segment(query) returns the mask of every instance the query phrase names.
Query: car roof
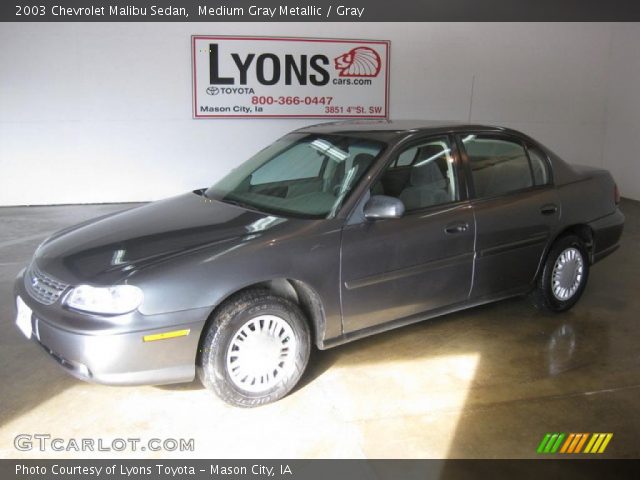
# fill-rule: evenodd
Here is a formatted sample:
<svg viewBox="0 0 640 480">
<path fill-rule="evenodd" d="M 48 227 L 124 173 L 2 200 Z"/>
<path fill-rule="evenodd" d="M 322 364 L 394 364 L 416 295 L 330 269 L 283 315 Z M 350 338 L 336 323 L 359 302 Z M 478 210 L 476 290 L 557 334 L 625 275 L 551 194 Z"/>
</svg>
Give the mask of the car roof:
<svg viewBox="0 0 640 480">
<path fill-rule="evenodd" d="M 426 133 L 435 133 L 445 131 L 459 131 L 476 130 L 500 132 L 514 132 L 509 129 L 497 126 L 474 124 L 451 121 L 407 120 L 351 120 L 349 121 L 327 122 L 309 126 L 296 130 L 296 132 L 305 133 L 340 134 L 353 133 L 376 133 L 388 136 L 394 136 L 399 135 L 404 136 L 408 134 L 421 132 Z"/>
</svg>

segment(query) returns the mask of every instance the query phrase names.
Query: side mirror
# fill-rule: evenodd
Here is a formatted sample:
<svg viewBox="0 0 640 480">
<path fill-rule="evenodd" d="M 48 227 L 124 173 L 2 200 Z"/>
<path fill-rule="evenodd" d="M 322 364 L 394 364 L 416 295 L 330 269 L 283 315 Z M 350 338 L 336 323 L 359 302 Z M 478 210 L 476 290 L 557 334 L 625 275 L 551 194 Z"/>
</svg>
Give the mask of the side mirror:
<svg viewBox="0 0 640 480">
<path fill-rule="evenodd" d="M 384 219 L 398 218 L 402 217 L 405 211 L 405 207 L 402 201 L 397 198 L 383 195 L 373 195 L 367 202 L 364 207 L 363 211 L 365 218 L 369 220 Z"/>
</svg>

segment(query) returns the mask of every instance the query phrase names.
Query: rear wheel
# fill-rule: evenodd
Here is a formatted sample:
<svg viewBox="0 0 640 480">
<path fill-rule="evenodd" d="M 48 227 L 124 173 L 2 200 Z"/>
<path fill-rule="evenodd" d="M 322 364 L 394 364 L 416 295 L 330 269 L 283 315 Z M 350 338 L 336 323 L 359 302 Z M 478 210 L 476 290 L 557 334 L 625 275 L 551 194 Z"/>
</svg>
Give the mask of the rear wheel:
<svg viewBox="0 0 640 480">
<path fill-rule="evenodd" d="M 310 351 L 310 332 L 303 314 L 295 303 L 266 291 L 246 291 L 233 298 L 222 306 L 203 337 L 198 364 L 198 375 L 204 386 L 211 390 L 223 400 L 235 406 L 252 407 L 276 401 L 290 392 L 299 380 L 307 364 Z"/>
<path fill-rule="evenodd" d="M 538 279 L 536 287 L 532 295 L 534 303 L 538 308 L 553 312 L 560 312 L 568 310 L 578 301 L 586 286 L 589 272 L 589 265 L 588 256 L 584 244 L 580 238 L 574 235 L 568 235 L 560 238 L 556 241 L 549 252 L 542 271 Z"/>
</svg>

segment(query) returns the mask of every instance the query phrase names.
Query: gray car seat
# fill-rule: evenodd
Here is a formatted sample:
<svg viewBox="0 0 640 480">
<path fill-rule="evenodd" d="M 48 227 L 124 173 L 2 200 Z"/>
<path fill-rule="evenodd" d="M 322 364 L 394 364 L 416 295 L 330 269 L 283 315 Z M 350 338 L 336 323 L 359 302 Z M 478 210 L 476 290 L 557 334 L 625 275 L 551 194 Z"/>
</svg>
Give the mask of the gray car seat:
<svg viewBox="0 0 640 480">
<path fill-rule="evenodd" d="M 359 179 L 370 166 L 375 158 L 373 155 L 365 153 L 360 153 L 353 158 L 352 167 L 356 168 L 354 176 L 355 180 Z M 344 180 L 345 172 L 345 162 L 341 162 L 336 168 L 330 186 L 330 192 L 336 193 Z"/>
<path fill-rule="evenodd" d="M 448 182 L 437 162 L 443 160 L 443 157 L 432 159 L 420 166 L 420 162 L 427 160 L 438 154 L 443 152 L 443 148 L 438 145 L 429 145 L 422 148 L 416 163 L 411 170 L 409 184 L 401 193 L 399 197 L 403 202 L 407 210 L 416 209 L 439 204 L 449 201 L 449 195 L 447 191 Z"/>
<path fill-rule="evenodd" d="M 532 186 L 531 174 L 525 158 L 507 161 L 473 171 L 473 175 L 475 192 L 478 197 L 502 194 L 506 192 L 518 190 Z"/>
</svg>

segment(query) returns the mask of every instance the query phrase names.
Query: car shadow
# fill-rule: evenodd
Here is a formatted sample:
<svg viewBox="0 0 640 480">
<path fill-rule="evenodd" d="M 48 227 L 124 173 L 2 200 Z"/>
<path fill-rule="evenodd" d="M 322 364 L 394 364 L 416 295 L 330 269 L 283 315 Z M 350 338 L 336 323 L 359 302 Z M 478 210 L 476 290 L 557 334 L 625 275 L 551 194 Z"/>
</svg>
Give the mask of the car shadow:
<svg viewBox="0 0 640 480">
<path fill-rule="evenodd" d="M 307 368 L 302 377 L 292 392 L 302 389 L 313 382 L 330 368 L 341 355 L 340 348 L 322 351 L 314 347 L 311 351 Z M 205 388 L 196 377 L 193 381 L 186 383 L 159 385 L 153 387 L 163 390 L 174 391 L 192 391 L 201 390 Z"/>
<path fill-rule="evenodd" d="M 186 383 L 182 383 L 159 385 L 155 385 L 153 387 L 161 390 L 176 391 L 192 391 L 201 390 L 205 388 L 196 377 L 193 381 Z"/>
</svg>

